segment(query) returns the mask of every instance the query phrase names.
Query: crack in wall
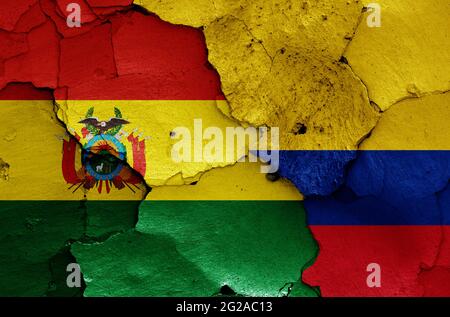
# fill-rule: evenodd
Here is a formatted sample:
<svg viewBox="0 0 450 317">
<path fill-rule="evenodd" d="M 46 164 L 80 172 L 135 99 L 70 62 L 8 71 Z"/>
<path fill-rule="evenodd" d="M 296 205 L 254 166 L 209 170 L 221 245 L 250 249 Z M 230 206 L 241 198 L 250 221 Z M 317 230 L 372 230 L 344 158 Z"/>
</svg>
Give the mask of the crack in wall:
<svg viewBox="0 0 450 317">
<path fill-rule="evenodd" d="M 145 187 L 145 193 L 135 211 L 135 217 L 133 229 L 106 232 L 99 236 L 91 236 L 87 235 L 87 228 L 89 216 L 89 212 L 86 204 L 88 200 L 85 192 L 85 199 L 80 202 L 80 206 L 84 211 L 85 216 L 84 227 L 84 236 L 78 239 L 73 239 L 68 242 L 69 248 L 68 253 L 76 260 L 70 250 L 70 246 L 74 243 L 93 244 L 103 243 L 110 238 L 116 235 L 124 233 L 131 230 L 134 230 L 138 221 L 139 209 L 140 206 L 152 189 L 147 183 L 142 175 L 133 169 L 126 160 L 120 160 L 119 158 L 115 158 L 121 161 L 125 168 L 128 169 L 134 173 L 134 175 L 140 178 L 141 182 Z M 59 124 L 65 129 L 67 134 L 75 141 L 82 150 L 82 155 L 86 150 L 83 146 L 72 134 L 68 129 L 66 123 L 58 117 L 59 110 L 59 106 L 55 100 L 53 100 L 53 110 L 56 118 Z M 87 287 L 83 276 L 83 286 L 81 290 L 82 297 Z M 99 156 L 103 156 L 98 154 L 91 152 L 94 155 Z"/>
<path fill-rule="evenodd" d="M 0 158 L 0 179 L 7 181 L 9 178 L 9 171 L 10 167 L 9 164 L 4 161 Z"/>
<path fill-rule="evenodd" d="M 448 42 L 439 30 L 448 28 L 448 21 L 449 17 L 448 2 L 442 1 L 416 3 L 410 0 L 399 0 L 394 3 L 390 1 L 379 1 L 381 7 L 380 16 L 382 23 L 381 27 L 372 28 L 365 24 L 363 19 L 359 25 L 352 42 L 346 49 L 345 54 L 355 72 L 365 83 L 369 87 L 371 100 L 375 102 L 384 111 L 388 109 L 394 104 L 406 98 L 414 96 L 426 95 L 434 91 L 448 91 L 450 80 L 448 73 Z M 408 29 L 403 28 L 404 23 L 408 23 Z M 363 1 L 366 6 L 371 1 Z M 363 12 L 364 16 L 368 17 L 368 12 Z M 428 12 L 424 16 L 422 12 Z"/>
</svg>

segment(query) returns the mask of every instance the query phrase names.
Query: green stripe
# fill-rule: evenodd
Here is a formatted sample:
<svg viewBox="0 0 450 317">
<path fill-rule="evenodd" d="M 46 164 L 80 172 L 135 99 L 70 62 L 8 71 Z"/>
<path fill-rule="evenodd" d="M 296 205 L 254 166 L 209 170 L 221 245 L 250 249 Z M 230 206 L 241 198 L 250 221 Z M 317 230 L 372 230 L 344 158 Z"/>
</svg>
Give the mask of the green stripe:
<svg viewBox="0 0 450 317">
<path fill-rule="evenodd" d="M 317 247 L 305 223 L 305 215 L 302 203 L 293 201 L 145 201 L 140 208 L 139 220 L 136 231 L 113 237 L 101 245 L 91 245 L 75 244 L 72 248 L 73 253 L 81 264 L 83 271 L 89 278 L 85 295 L 90 296 L 110 295 L 131 296 L 210 296 L 217 293 L 225 283 L 238 294 L 245 295 L 278 296 L 287 292 L 287 285 L 280 294 L 280 290 L 287 284 L 293 283 L 296 295 L 312 296 L 317 295 L 313 290 L 298 282 L 303 268 L 313 261 L 317 252 Z"/>
<path fill-rule="evenodd" d="M 0 295 L 33 296 L 73 296 L 82 294 L 80 290 L 65 287 L 66 265 L 75 260 L 80 264 L 87 282 L 84 296 L 210 296 L 218 293 L 225 283 L 240 295 L 269 295 L 276 296 L 286 294 L 290 284 L 294 285 L 290 295 L 315 296 L 316 292 L 300 282 L 301 271 L 315 259 L 317 247 L 305 223 L 305 215 L 302 203 L 297 201 L 144 201 L 139 208 L 139 201 L 0 201 Z"/>
<path fill-rule="evenodd" d="M 137 216 L 139 201 L 22 201 L 0 201 L 0 296 L 38 296 L 51 295 L 70 296 L 80 294 L 79 290 L 67 289 L 65 282 L 67 264 L 73 261 L 66 245 L 74 241 L 90 241 L 106 239 L 109 233 L 127 230 L 134 227 L 137 220 Z"/>
</svg>

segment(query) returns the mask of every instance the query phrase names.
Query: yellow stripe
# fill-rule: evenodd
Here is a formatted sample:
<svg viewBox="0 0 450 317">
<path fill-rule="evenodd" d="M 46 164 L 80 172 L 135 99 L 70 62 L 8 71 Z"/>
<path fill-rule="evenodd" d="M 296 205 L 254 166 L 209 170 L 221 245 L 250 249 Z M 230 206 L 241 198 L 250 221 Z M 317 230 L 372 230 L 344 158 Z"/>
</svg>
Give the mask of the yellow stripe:
<svg viewBox="0 0 450 317">
<path fill-rule="evenodd" d="M 450 113 L 450 93 L 445 93 L 404 100 L 392 106 L 385 112 L 375 128 L 372 132 L 371 136 L 363 142 L 360 148 L 362 150 L 450 150 L 450 131 L 449 127 Z"/>
<path fill-rule="evenodd" d="M 62 156 L 63 138 L 68 139 L 65 129 L 55 118 L 52 101 L 0 101 L 0 114 L 2 121 L 0 128 L 0 159 L 10 166 L 7 179 L 0 178 L 0 200 L 84 200 L 84 192 L 79 190 L 75 193 L 68 189 L 69 185 L 65 181 L 62 174 Z M 145 191 L 137 191 L 135 195 L 129 189 L 117 190 L 112 190 L 110 194 L 104 193 L 100 194 L 93 188 L 87 194 L 86 198 L 90 200 L 142 200 Z"/>
<path fill-rule="evenodd" d="M 195 186 L 168 188 L 155 188 L 149 198 L 163 200 L 170 199 L 191 200 L 206 199 L 249 199 L 290 200 L 301 199 L 294 187 L 278 182 L 267 186 L 265 175 L 258 173 L 259 164 L 248 164 L 238 163 L 235 167 L 212 169 L 227 164 L 189 163 L 174 163 L 170 156 L 170 149 L 175 141 L 170 138 L 170 131 L 179 125 L 193 129 L 193 119 L 202 118 L 204 126 L 216 126 L 222 128 L 239 125 L 218 110 L 218 105 L 223 109 L 227 109 L 225 101 L 70 101 L 62 102 L 58 114 L 75 131 L 80 131 L 83 125 L 78 123 L 85 115 L 88 108 L 94 105 L 96 117 L 108 119 L 114 115 L 113 106 L 120 108 L 124 117 L 132 123 L 124 128 L 131 133 L 136 127 L 143 137 L 151 136 L 146 142 L 148 152 L 146 153 L 147 169 L 146 180 L 152 186 L 167 184 L 172 185 L 180 185 L 198 180 L 203 172 L 214 169 L 203 176 L 200 182 Z M 0 200 L 82 200 L 85 194 L 81 191 L 72 194 L 64 180 L 61 167 L 62 153 L 62 138 L 68 138 L 65 130 L 55 118 L 52 101 L 0 101 L 0 112 L 3 122 L 0 126 L 0 160 L 10 166 L 0 173 Z M 400 101 L 385 112 L 370 137 L 362 143 L 361 150 L 450 150 L 450 131 L 447 126 L 450 116 L 450 93 Z M 143 191 L 134 195 L 130 190 L 112 190 L 110 194 L 99 194 L 94 189 L 87 193 L 87 199 L 133 200 L 143 198 Z M 125 142 L 131 164 L 133 160 L 130 145 Z"/>
<path fill-rule="evenodd" d="M 145 178 L 149 186 L 174 185 L 180 185 L 197 180 L 201 173 L 215 167 L 225 166 L 234 163 L 225 161 L 210 163 L 204 162 L 186 162 L 178 163 L 174 162 L 171 156 L 171 149 L 179 140 L 171 138 L 171 132 L 178 127 L 186 127 L 191 131 L 192 149 L 194 144 L 193 139 L 194 119 L 202 119 L 203 129 L 210 127 L 219 127 L 225 136 L 226 127 L 236 127 L 240 125 L 223 114 L 219 109 L 226 109 L 227 105 L 225 101 L 160 101 L 124 100 L 120 101 L 98 100 L 71 100 L 67 101 L 57 101 L 59 108 L 58 115 L 72 131 L 79 133 L 85 125 L 78 122 L 84 119 L 89 108 L 94 107 L 94 116 L 102 120 L 107 120 L 114 116 L 114 107 L 119 108 L 124 118 L 131 123 L 123 126 L 122 130 L 128 134 L 140 135 L 142 140 L 146 138 L 146 154 L 147 170 Z M 132 146 L 123 136 L 130 165 L 133 165 Z M 203 145 L 208 142 L 204 140 Z"/>
<path fill-rule="evenodd" d="M 281 179 L 275 182 L 267 180 L 265 174 L 261 174 L 259 169 L 260 165 L 257 163 L 236 163 L 236 165 L 223 168 L 214 169 L 203 175 L 196 185 L 155 187 L 147 197 L 147 200 L 248 200 L 303 200 L 302 196 L 293 184 L 286 180 Z"/>
</svg>

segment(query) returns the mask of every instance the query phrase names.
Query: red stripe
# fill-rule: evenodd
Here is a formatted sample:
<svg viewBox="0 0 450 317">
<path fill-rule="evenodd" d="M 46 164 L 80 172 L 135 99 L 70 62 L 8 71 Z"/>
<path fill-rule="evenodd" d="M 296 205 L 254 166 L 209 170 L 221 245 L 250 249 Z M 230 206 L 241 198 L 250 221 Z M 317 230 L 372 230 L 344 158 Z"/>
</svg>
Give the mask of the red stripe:
<svg viewBox="0 0 450 317">
<path fill-rule="evenodd" d="M 2 90 L 0 90 L 0 100 L 52 100 L 53 96 L 52 95 L 51 90 L 43 89 L 36 89 L 32 84 L 28 83 L 12 83 Z"/>
<path fill-rule="evenodd" d="M 36 87 L 56 89 L 55 99 L 90 100 L 209 100 L 224 99 L 220 86 L 219 74 L 208 64 L 207 51 L 203 34 L 199 29 L 174 25 L 163 21 L 154 15 L 146 14 L 129 8 L 125 13 L 116 12 L 102 20 L 98 18 L 79 28 L 68 29 L 63 17 L 55 12 L 63 10 L 53 3 L 45 0 L 42 5 L 47 15 L 36 13 L 39 8 L 35 6 L 21 18 L 20 29 L 25 32 L 32 26 L 30 33 L 0 33 L 0 83 L 0 89 L 13 82 L 29 82 Z M 25 99 L 18 93 L 6 98 L 13 99 Z"/>
<path fill-rule="evenodd" d="M 133 0 L 87 0 L 87 1 L 91 7 L 100 7 L 119 6 L 127 6 L 132 4 L 133 2 Z"/>
<path fill-rule="evenodd" d="M 312 232 L 319 245 L 320 251 L 315 263 L 303 273 L 303 280 L 308 284 L 314 286 L 320 286 L 322 296 L 450 296 L 450 246 L 448 241 L 450 237 L 450 227 L 432 226 L 311 226 Z M 381 288 L 371 288 L 367 286 L 366 279 L 370 273 L 366 270 L 369 263 L 378 263 L 381 268 Z"/>
</svg>

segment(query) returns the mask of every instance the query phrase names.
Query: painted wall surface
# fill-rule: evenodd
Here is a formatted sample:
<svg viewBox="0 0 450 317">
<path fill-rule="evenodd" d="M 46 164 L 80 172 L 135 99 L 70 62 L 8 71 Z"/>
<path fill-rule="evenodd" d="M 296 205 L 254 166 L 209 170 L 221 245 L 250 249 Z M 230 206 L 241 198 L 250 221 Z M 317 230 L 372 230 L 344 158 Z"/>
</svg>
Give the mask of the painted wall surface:
<svg viewBox="0 0 450 317">
<path fill-rule="evenodd" d="M 447 125 L 450 119 L 450 1 L 381 0 L 377 1 L 279 0 L 1 0 L 0 5 L 0 165 L 0 296 L 207 296 L 226 295 L 265 296 L 450 296 L 450 133 Z M 80 287 L 68 287 L 66 267 L 73 262 L 79 265 L 82 274 Z M 228 138 L 228 131 L 251 131 L 261 133 L 253 141 L 250 135 L 243 144 Z M 264 155 L 254 149 L 268 135 L 271 142 L 256 149 L 271 150 L 271 161 L 263 163 Z M 189 135 L 180 155 L 188 160 L 174 160 L 174 150 Z M 261 173 L 261 168 L 277 162 L 277 170 L 267 174 Z M 79 19 L 67 7 L 74 4 L 79 8 Z M 372 265 L 382 270 L 372 281 Z"/>
</svg>

